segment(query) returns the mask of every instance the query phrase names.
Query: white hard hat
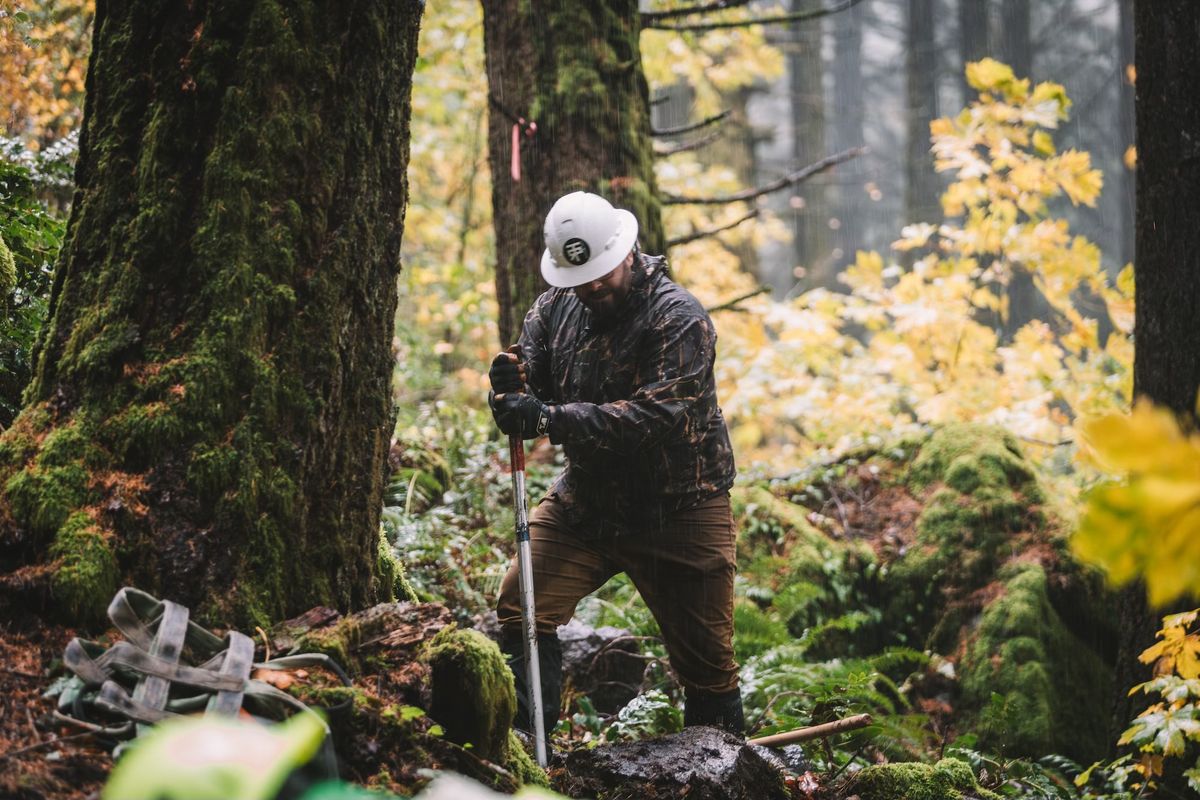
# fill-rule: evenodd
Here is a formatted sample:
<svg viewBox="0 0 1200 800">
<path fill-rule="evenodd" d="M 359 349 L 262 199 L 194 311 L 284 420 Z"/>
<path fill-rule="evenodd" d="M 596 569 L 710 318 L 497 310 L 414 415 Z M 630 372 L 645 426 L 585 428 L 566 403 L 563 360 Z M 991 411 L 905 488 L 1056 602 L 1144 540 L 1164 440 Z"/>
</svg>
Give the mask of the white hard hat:
<svg viewBox="0 0 1200 800">
<path fill-rule="evenodd" d="M 619 265 L 634 247 L 638 233 L 638 223 L 633 214 L 623 209 L 614 208 L 608 201 L 596 194 L 579 191 L 562 196 L 554 205 L 547 216 L 544 228 L 545 249 L 541 261 L 541 272 L 546 282 L 555 287 L 576 287 L 605 276 Z"/>
</svg>

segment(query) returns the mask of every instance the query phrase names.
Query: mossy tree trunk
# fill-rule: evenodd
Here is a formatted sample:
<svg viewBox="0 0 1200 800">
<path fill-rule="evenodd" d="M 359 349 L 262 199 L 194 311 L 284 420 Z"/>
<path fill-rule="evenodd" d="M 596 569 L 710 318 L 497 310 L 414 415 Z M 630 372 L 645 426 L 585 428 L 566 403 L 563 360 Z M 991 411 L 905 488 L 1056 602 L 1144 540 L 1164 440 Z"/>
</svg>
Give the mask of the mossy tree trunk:
<svg viewBox="0 0 1200 800">
<path fill-rule="evenodd" d="M 246 625 L 324 604 L 348 610 L 390 595 L 389 560 L 380 558 L 379 520 L 385 455 L 393 422 L 390 350 L 405 203 L 411 78 L 422 4 L 417 0 L 392 3 L 279 1 L 169 3 L 98 3 L 72 216 L 51 297 L 51 316 L 25 409 L 0 440 L 0 596 L 16 608 L 35 603 L 74 616 L 96 616 L 122 581 L 186 603 L 216 621 Z"/>
<path fill-rule="evenodd" d="M 1200 231 L 1195 222 L 1200 213 L 1200 159 L 1193 131 L 1200 130 L 1200 99 L 1191 87 L 1200 65 L 1200 53 L 1193 44 L 1200 38 L 1200 5 L 1190 0 L 1164 0 L 1153 3 L 1136 3 L 1133 8 L 1135 29 L 1137 170 L 1135 282 L 1137 286 L 1135 333 L 1134 392 L 1176 412 L 1182 419 L 1196 425 L 1197 392 L 1200 388 L 1200 305 Z M 1121 631 L 1114 724 L 1121 731 L 1144 706 L 1144 697 L 1128 697 L 1121 691 L 1151 678 L 1150 669 L 1136 658 L 1153 641 L 1161 616 L 1173 609 L 1150 610 L 1147 605 L 1144 586 L 1136 585 L 1122 592 Z M 1195 608 L 1197 598 L 1181 600 L 1180 608 Z M 1177 775 L 1168 777 L 1181 787 L 1185 784 Z"/>
<path fill-rule="evenodd" d="M 635 0 L 606 0 L 594 3 L 561 3 L 542 0 L 483 0 L 486 66 L 491 103 L 489 117 L 489 160 L 493 181 L 493 213 L 496 237 L 496 282 L 501 340 L 504 345 L 516 340 L 525 312 L 545 287 L 537 265 L 544 247 L 542 231 L 545 216 L 557 197 L 574 190 L 594 191 L 637 215 L 641 228 L 640 241 L 648 252 L 662 253 L 665 243 L 653 169 L 648 90 L 641 63 L 638 7 Z M 514 117 L 536 123 L 536 132 L 528 136 L 520 126 L 520 181 L 514 180 L 511 172 Z"/>
</svg>

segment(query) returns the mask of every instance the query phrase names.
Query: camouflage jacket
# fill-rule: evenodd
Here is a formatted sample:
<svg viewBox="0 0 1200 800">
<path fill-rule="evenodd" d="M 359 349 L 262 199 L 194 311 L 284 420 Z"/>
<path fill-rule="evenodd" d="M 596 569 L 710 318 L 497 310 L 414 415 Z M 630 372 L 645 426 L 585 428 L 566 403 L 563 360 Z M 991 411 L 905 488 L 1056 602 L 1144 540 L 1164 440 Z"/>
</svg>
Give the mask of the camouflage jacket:
<svg viewBox="0 0 1200 800">
<path fill-rule="evenodd" d="M 549 491 L 565 505 L 579 535 L 594 536 L 653 531 L 670 514 L 726 491 L 733 485 L 735 466 L 728 432 L 717 398 L 713 371 L 716 335 L 712 320 L 696 298 L 669 279 L 663 257 L 644 256 L 636 266 L 630 294 L 612 318 L 596 321 L 570 289 L 552 289 L 541 295 L 527 314 L 520 339 L 526 364 L 529 390 L 554 407 L 549 432 L 552 443 L 562 444 L 568 465 Z"/>
</svg>

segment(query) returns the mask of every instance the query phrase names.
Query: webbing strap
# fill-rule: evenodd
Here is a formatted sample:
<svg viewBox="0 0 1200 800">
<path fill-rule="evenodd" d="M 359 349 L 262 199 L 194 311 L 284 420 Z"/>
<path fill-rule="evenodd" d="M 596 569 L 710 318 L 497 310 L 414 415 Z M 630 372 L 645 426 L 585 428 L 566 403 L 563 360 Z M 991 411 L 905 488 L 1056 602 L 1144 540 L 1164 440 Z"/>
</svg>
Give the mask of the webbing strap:
<svg viewBox="0 0 1200 800">
<path fill-rule="evenodd" d="M 99 686 L 115 674 L 127 675 L 136 680 L 142 675 L 156 676 L 171 682 L 208 691 L 241 691 L 246 679 L 235 672 L 225 672 L 173 663 L 140 650 L 130 642 L 119 641 L 106 651 L 100 651 L 100 646 L 74 638 L 64 653 L 65 664 L 88 685 Z M 250 650 L 252 655 L 254 645 L 251 641 Z M 219 658 L 226 657 L 223 651 Z M 244 676 L 250 675 L 247 668 Z"/>
<path fill-rule="evenodd" d="M 235 716 L 242 706 L 243 692 L 253 664 L 254 644 L 250 638 L 239 632 L 233 631 L 228 634 L 229 645 L 225 652 L 224 660 L 217 674 L 235 684 L 232 688 L 223 689 L 217 692 L 208 702 L 207 711 L 220 715 Z"/>
<path fill-rule="evenodd" d="M 108 681 L 103 684 L 95 701 L 97 705 L 107 710 L 138 722 L 139 734 L 144 733 L 144 727 L 178 715 L 162 708 L 155 707 L 138 700 L 136 690 L 133 698 L 120 685 L 113 681 Z"/>
<path fill-rule="evenodd" d="M 186 607 L 170 601 L 163 601 L 161 617 L 149 651 L 150 655 L 172 664 L 178 662 L 187 631 L 189 612 Z M 165 708 L 170 689 L 170 680 L 159 675 L 145 675 L 134 689 L 132 699 L 135 704 L 140 704 L 157 711 Z"/>
</svg>

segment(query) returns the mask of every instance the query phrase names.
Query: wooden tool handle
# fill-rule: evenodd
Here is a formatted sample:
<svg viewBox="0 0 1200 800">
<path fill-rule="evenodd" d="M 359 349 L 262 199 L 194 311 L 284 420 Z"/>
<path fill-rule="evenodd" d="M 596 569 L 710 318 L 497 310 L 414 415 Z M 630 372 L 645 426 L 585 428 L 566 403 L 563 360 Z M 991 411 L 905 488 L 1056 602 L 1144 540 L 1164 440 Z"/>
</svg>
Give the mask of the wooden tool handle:
<svg viewBox="0 0 1200 800">
<path fill-rule="evenodd" d="M 819 725 L 801 728 L 786 732 L 766 736 L 748 740 L 748 744 L 770 747 L 776 747 L 808 740 L 827 737 L 839 733 L 864 727 L 873 723 L 870 714 L 862 714 Z"/>
</svg>

